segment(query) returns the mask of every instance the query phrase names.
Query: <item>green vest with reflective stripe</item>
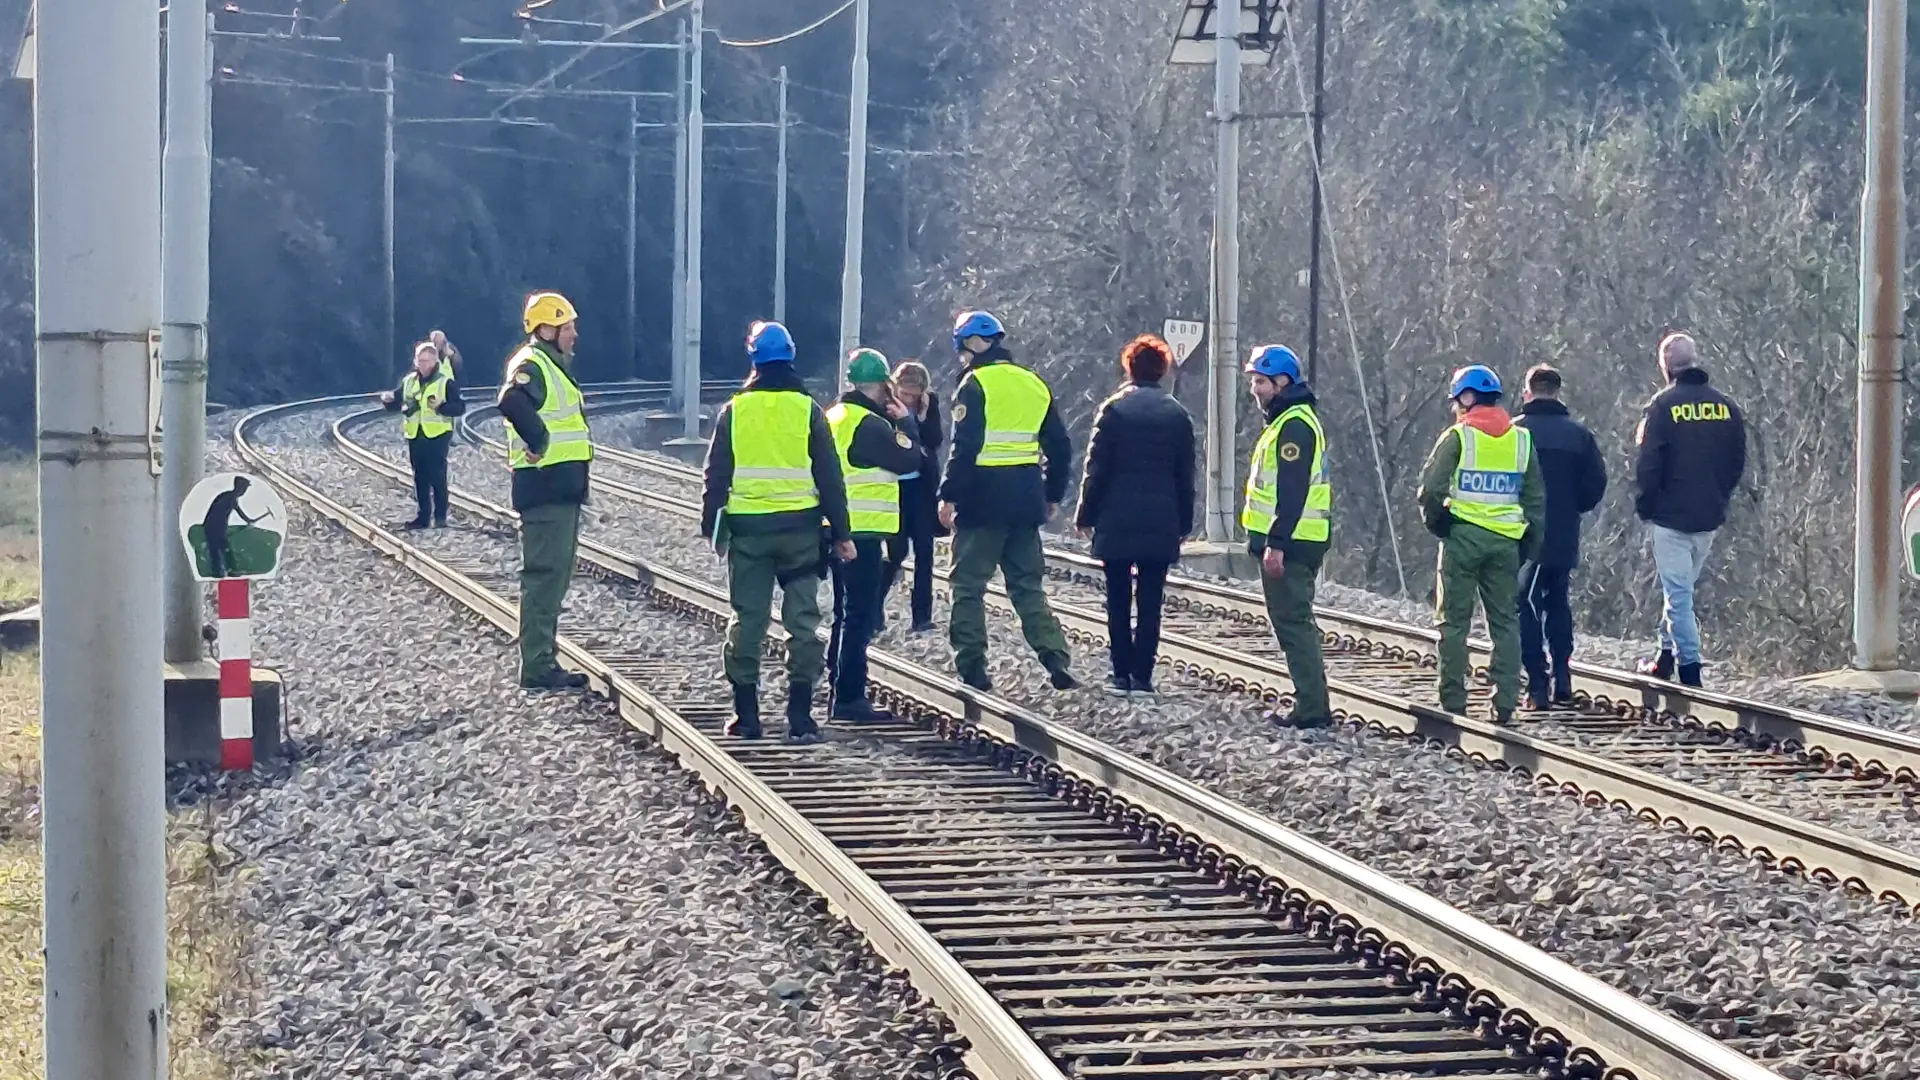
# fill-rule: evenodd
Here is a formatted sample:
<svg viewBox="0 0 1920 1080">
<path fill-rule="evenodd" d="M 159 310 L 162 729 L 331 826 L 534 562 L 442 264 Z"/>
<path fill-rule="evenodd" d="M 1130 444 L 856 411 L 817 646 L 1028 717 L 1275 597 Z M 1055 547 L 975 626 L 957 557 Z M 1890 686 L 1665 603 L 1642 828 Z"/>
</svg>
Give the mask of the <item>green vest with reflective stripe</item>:
<svg viewBox="0 0 1920 1080">
<path fill-rule="evenodd" d="M 813 478 L 809 442 L 814 401 L 805 393 L 782 391 L 748 391 L 735 395 L 730 406 L 730 436 L 733 460 L 732 480 L 726 508 L 729 515 L 760 515 L 807 510 L 819 506 L 819 496 Z"/>
<path fill-rule="evenodd" d="M 1497 438 L 1467 424 L 1456 424 L 1461 445 L 1460 460 L 1453 477 L 1448 503 L 1452 517 L 1514 540 L 1522 539 L 1527 526 L 1519 497 L 1532 452 L 1530 432 L 1517 426 Z"/>
<path fill-rule="evenodd" d="M 423 380 L 417 372 L 410 372 L 402 383 L 403 404 L 418 404 L 418 409 L 402 417 L 405 437 L 410 440 L 419 437 L 435 437 L 449 433 L 453 426 L 452 422 L 440 414 L 439 407 L 445 402 L 450 378 L 442 369 L 436 369 L 435 374 Z"/>
<path fill-rule="evenodd" d="M 1029 370 L 1011 363 L 1001 362 L 974 368 L 967 377 L 981 387 L 984 400 L 984 441 L 974 463 L 982 468 L 1039 464 L 1041 456 L 1038 433 L 1051 404 L 1051 393 L 1045 381 Z"/>
<path fill-rule="evenodd" d="M 825 413 L 832 432 L 844 477 L 849 510 L 850 531 L 855 534 L 897 534 L 900 529 L 899 496 L 899 475 L 884 469 L 853 467 L 848 455 L 857 430 L 867 417 L 879 415 L 863 406 L 839 402 Z"/>
<path fill-rule="evenodd" d="M 1332 490 L 1325 459 L 1326 439 L 1316 413 L 1310 405 L 1300 404 L 1286 409 L 1268 425 L 1256 442 L 1246 487 L 1241 523 L 1250 535 L 1266 535 L 1276 520 L 1279 436 L 1285 424 L 1296 418 L 1306 423 L 1315 438 L 1308 490 L 1301 513 L 1291 535 L 1293 540 L 1329 542 Z"/>
<path fill-rule="evenodd" d="M 518 375 L 526 368 L 536 369 L 544 381 L 545 395 L 538 412 L 548 434 L 548 446 L 537 463 L 528 460 L 526 445 L 510 422 L 507 426 L 507 442 L 510 467 L 514 469 L 543 468 L 570 462 L 589 462 L 593 456 L 590 432 L 584 413 L 584 397 L 572 379 L 540 349 L 530 343 L 524 346 L 507 362 L 506 375 L 496 400 L 502 400 L 516 384 Z"/>
</svg>

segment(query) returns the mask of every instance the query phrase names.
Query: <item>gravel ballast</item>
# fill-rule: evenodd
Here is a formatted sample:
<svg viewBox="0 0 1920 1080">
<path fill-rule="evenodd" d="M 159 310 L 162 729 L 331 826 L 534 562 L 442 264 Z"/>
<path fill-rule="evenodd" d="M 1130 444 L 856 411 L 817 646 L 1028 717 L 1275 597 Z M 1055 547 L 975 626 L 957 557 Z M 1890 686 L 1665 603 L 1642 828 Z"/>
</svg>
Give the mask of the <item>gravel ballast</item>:
<svg viewBox="0 0 1920 1080">
<path fill-rule="evenodd" d="M 848 928 L 818 913 L 812 900 L 692 778 L 629 731 L 606 704 L 578 695 L 527 695 L 515 686 L 515 657 L 503 636 L 349 537 L 298 508 L 281 577 L 257 590 L 255 650 L 283 674 L 299 761 L 235 791 L 222 838 L 247 861 L 235 899 L 251 923 L 252 1008 L 219 1035 L 244 1076 L 450 1076 L 935 1077 L 936 1019 Z M 313 418 L 269 427 L 267 438 L 303 443 L 276 456 L 332 493 L 364 477 L 319 445 L 325 425 Z M 504 543 L 452 529 L 434 538 L 444 553 L 497 561 Z M 688 627 L 660 613 L 632 623 L 634 634 L 680 643 Z"/>
</svg>

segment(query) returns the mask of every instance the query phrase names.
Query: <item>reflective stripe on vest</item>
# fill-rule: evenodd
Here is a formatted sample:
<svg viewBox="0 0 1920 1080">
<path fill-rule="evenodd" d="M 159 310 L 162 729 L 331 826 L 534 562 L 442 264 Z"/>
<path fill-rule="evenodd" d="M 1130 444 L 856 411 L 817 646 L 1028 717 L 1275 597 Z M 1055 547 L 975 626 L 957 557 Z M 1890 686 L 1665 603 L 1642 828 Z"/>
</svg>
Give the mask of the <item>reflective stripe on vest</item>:
<svg viewBox="0 0 1920 1080">
<path fill-rule="evenodd" d="M 899 532 L 899 476 L 883 468 L 855 469 L 848 454 L 858 428 L 866 418 L 877 414 L 863 406 L 839 402 L 826 412 L 826 417 L 833 434 L 843 473 L 849 510 L 850 531 L 855 534 L 875 534 L 892 535 Z"/>
<path fill-rule="evenodd" d="M 749 391 L 736 394 L 730 406 L 730 436 L 734 467 L 727 505 L 729 515 L 760 515 L 808 510 L 819 506 L 819 497 L 813 478 L 809 442 L 813 401 L 803 391 Z"/>
<path fill-rule="evenodd" d="M 1001 362 L 973 369 L 966 378 L 978 382 L 984 397 L 984 440 L 975 462 L 978 467 L 1037 465 L 1041 458 L 1038 433 L 1051 404 L 1051 392 L 1044 380 L 1029 370 L 1011 363 Z"/>
<path fill-rule="evenodd" d="M 1466 424 L 1456 424 L 1461 444 L 1460 461 L 1454 474 L 1448 504 L 1452 517 L 1518 541 L 1525 533 L 1526 523 L 1519 497 L 1531 454 L 1531 435 L 1525 428 L 1515 426 L 1502 436 L 1494 436 Z"/>
<path fill-rule="evenodd" d="M 452 422 L 440 414 L 439 408 L 446 400 L 450 377 L 442 371 L 436 371 L 435 375 L 423 381 L 417 372 L 409 373 L 403 382 L 403 403 L 420 405 L 413 413 L 403 416 L 404 435 L 409 440 L 419 437 L 435 437 L 449 433 L 453 426 Z"/>
<path fill-rule="evenodd" d="M 1250 535 L 1266 535 L 1271 529 L 1277 516 L 1279 435 L 1286 422 L 1297 419 L 1307 424 L 1315 439 L 1308 489 L 1300 515 L 1291 535 L 1293 540 L 1326 542 L 1330 539 L 1332 489 L 1325 459 L 1326 442 L 1323 429 L 1313 408 L 1301 403 L 1285 410 L 1268 425 L 1256 442 L 1246 487 L 1241 522 Z"/>
<path fill-rule="evenodd" d="M 577 461 L 591 461 L 593 456 L 590 431 L 585 417 L 583 396 L 571 378 L 539 348 L 528 343 L 507 362 L 506 375 L 496 400 L 502 400 L 516 384 L 516 376 L 526 365 L 538 369 L 545 385 L 544 400 L 538 412 L 548 434 L 548 445 L 537 464 L 528 460 L 527 447 L 511 423 L 506 425 L 509 462 L 512 469 L 541 468 Z"/>
</svg>

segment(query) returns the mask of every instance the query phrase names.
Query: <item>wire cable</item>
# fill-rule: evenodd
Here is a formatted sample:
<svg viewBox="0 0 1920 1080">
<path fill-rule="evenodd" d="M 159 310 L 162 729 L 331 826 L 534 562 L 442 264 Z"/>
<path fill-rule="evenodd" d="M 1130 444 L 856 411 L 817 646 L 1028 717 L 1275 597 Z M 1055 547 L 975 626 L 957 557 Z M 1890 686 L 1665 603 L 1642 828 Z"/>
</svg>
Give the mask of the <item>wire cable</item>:
<svg viewBox="0 0 1920 1080">
<path fill-rule="evenodd" d="M 611 28 L 597 42 L 585 45 L 575 55 L 558 65 L 546 75 L 520 92 L 510 96 L 494 110 L 497 116 L 527 96 L 549 87 L 559 78 L 593 51 L 593 45 L 608 42 L 620 35 L 691 5 L 694 0 L 673 0 L 673 3 L 664 3 L 654 10 Z"/>
<path fill-rule="evenodd" d="M 755 40 L 731 40 L 722 36 L 718 39 L 722 45 L 738 48 L 758 48 L 781 44 L 796 39 L 821 28 L 834 19 L 853 8 L 860 0 L 847 0 L 841 6 L 812 23 L 792 32 L 774 37 Z"/>
</svg>

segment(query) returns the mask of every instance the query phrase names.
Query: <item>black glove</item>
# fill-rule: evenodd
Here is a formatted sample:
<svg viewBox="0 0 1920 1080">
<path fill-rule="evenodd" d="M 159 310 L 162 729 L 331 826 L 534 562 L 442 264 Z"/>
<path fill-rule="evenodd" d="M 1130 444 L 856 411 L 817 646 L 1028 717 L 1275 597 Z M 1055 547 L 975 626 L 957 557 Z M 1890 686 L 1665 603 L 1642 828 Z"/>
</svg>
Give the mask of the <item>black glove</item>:
<svg viewBox="0 0 1920 1080">
<path fill-rule="evenodd" d="M 1424 516 L 1424 523 L 1429 532 L 1436 537 L 1443 540 L 1449 536 L 1453 522 L 1453 518 L 1449 512 L 1443 509 L 1437 513 L 1428 512 Z"/>
</svg>

